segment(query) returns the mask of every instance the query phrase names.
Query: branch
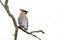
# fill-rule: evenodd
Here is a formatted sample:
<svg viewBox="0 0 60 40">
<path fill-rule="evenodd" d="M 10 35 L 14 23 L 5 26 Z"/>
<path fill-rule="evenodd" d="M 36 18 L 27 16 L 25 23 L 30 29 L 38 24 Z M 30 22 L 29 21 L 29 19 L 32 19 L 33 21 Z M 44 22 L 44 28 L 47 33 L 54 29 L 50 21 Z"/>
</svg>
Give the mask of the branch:
<svg viewBox="0 0 60 40">
<path fill-rule="evenodd" d="M 0 1 L 0 2 L 7 12 L 8 15 L 12 18 L 15 28 L 17 27 L 17 24 L 13 15 L 10 13 L 8 5 L 7 6 L 3 4 L 1 0 Z"/>
<path fill-rule="evenodd" d="M 41 30 L 36 30 L 38 31 L 33 31 L 29 33 L 36 33 L 43 32 L 41 33 L 45 34 L 45 32 Z"/>
<path fill-rule="evenodd" d="M 26 33 L 31 35 L 40 40 L 42 40 L 40 38 L 33 34 L 29 32 L 28 32 L 20 27 L 18 28 L 20 29 Z"/>
<path fill-rule="evenodd" d="M 15 27 L 15 35 L 14 40 L 17 40 L 18 28 L 15 18 L 10 12 L 8 5 L 8 0 L 5 0 L 5 5 L 3 4 L 1 0 L 0 1 L 0 2 L 5 9 L 7 13 L 12 19 L 13 23 Z M 31 35 L 40 40 L 42 40 L 40 38 L 33 34 L 31 33 L 40 32 L 44 33 L 44 32 L 40 30 L 36 31 L 28 32 L 20 27 L 20 29 L 26 33 Z"/>
<path fill-rule="evenodd" d="M 14 40 L 17 40 L 18 29 L 16 21 L 14 17 L 10 12 L 9 8 L 7 4 L 8 4 L 8 0 L 5 0 L 5 5 L 3 4 L 1 0 L 0 1 L 0 2 L 5 9 L 7 13 L 12 19 L 13 23 L 15 27 L 15 35 Z"/>
</svg>

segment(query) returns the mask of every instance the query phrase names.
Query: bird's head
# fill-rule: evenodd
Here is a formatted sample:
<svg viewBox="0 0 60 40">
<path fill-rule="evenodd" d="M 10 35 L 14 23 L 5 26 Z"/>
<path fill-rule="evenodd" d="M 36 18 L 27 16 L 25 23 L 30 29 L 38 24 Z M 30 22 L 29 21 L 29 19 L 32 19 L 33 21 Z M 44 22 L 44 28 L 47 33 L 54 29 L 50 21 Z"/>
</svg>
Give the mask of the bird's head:
<svg viewBox="0 0 60 40">
<path fill-rule="evenodd" d="M 23 9 L 19 9 L 21 12 L 22 13 L 26 15 L 26 14 L 29 12 Z"/>
</svg>

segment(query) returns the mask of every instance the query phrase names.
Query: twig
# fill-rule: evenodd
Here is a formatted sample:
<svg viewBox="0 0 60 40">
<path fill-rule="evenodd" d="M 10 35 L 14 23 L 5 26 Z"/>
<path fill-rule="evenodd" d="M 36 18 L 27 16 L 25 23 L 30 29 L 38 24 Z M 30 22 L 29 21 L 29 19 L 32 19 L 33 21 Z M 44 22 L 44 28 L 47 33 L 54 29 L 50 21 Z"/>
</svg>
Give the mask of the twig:
<svg viewBox="0 0 60 40">
<path fill-rule="evenodd" d="M 3 7 L 4 5 L 1 0 L 0 1 L 0 2 L 2 5 Z"/>
<path fill-rule="evenodd" d="M 8 0 L 5 0 L 5 6 L 9 5 L 8 4 Z"/>
<path fill-rule="evenodd" d="M 34 33 L 43 32 L 41 33 L 45 34 L 45 32 L 41 30 L 36 30 L 38 31 L 33 31 L 29 33 Z"/>
</svg>

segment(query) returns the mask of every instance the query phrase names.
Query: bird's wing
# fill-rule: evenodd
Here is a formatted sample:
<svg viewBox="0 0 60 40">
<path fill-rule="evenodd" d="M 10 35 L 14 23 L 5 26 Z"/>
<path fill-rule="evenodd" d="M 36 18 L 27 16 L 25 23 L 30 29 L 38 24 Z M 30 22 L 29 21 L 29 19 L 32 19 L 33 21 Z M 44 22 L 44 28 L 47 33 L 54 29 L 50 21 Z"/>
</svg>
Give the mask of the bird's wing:
<svg viewBox="0 0 60 40">
<path fill-rule="evenodd" d="M 27 29 L 28 27 L 28 17 L 27 19 Z"/>
<path fill-rule="evenodd" d="M 21 24 L 22 22 L 21 18 L 18 18 L 18 23 Z"/>
</svg>

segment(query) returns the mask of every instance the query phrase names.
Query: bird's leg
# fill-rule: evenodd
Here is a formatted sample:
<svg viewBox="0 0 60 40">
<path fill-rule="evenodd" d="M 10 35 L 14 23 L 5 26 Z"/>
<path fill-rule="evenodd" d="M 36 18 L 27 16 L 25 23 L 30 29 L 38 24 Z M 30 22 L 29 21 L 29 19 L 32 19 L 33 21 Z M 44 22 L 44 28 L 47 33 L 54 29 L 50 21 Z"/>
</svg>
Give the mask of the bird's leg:
<svg viewBox="0 0 60 40">
<path fill-rule="evenodd" d="M 27 29 L 22 26 L 18 26 L 19 30 L 21 28 L 24 30 L 29 30 Z"/>
</svg>

